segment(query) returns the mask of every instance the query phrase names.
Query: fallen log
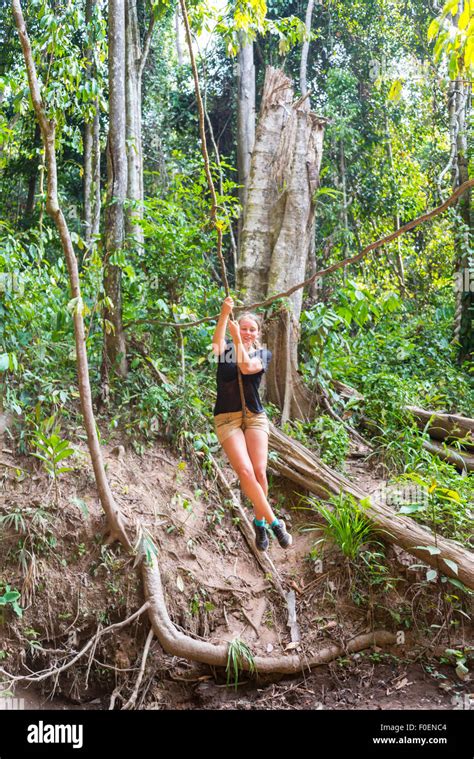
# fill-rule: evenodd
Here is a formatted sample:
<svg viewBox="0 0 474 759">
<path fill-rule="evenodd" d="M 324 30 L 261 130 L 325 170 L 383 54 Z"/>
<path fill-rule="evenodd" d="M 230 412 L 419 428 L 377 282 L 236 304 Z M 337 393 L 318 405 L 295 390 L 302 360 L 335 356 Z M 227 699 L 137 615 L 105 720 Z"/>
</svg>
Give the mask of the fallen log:
<svg viewBox="0 0 474 759">
<path fill-rule="evenodd" d="M 355 398 L 362 401 L 364 400 L 364 396 L 360 392 L 354 388 L 338 380 L 330 379 L 331 384 L 338 394 L 343 397 L 348 399 Z"/>
<path fill-rule="evenodd" d="M 455 414 L 446 414 L 434 411 L 426 410 L 416 406 L 407 406 L 406 408 L 412 413 L 418 426 L 422 429 L 426 429 L 431 437 L 437 440 L 448 441 L 457 440 L 461 442 L 462 446 L 474 450 L 474 419 Z"/>
<path fill-rule="evenodd" d="M 474 456 L 467 452 L 448 447 L 449 446 L 431 438 L 428 440 L 423 440 L 422 446 L 432 454 L 436 455 L 454 466 L 461 472 L 474 470 Z M 366 429 L 376 435 L 382 434 L 383 430 L 377 423 L 362 414 L 360 421 L 361 425 Z"/>
<path fill-rule="evenodd" d="M 474 454 L 469 455 L 467 452 L 460 451 L 449 447 L 445 444 L 432 440 L 423 442 L 423 447 L 431 453 L 436 455 L 454 466 L 461 471 L 474 471 Z"/>
<path fill-rule="evenodd" d="M 397 544 L 409 553 L 438 570 L 441 574 L 459 580 L 470 589 L 474 589 L 474 555 L 459 542 L 434 534 L 428 527 L 422 526 L 409 517 L 400 514 L 385 504 L 381 498 L 370 496 L 370 504 L 366 510 L 367 516 L 372 522 L 375 528 L 383 531 L 380 536 L 386 541 Z M 298 484 L 301 488 L 327 500 L 333 495 L 337 495 L 343 492 L 353 495 L 358 501 L 368 498 L 368 494 L 329 467 L 314 454 L 297 441 L 287 436 L 271 424 L 270 428 L 269 449 L 277 454 L 277 459 L 269 457 L 269 468 L 276 473 Z M 440 550 L 439 554 L 432 555 L 427 548 L 435 546 Z M 451 567 L 454 561 L 457 571 Z"/>
<path fill-rule="evenodd" d="M 458 441 L 463 449 L 474 450 L 474 419 L 457 414 L 448 414 L 424 409 L 417 406 L 409 405 L 404 408 L 411 413 L 418 427 L 422 430 L 426 430 L 432 439 L 449 442 Z M 364 401 L 364 396 L 355 389 L 337 380 L 332 380 L 332 385 L 342 398 L 356 398 L 360 401 Z M 361 424 L 376 434 L 382 429 L 373 421 L 362 415 Z M 430 451 L 439 455 L 437 447 Z M 471 460 L 468 456 L 467 463 Z M 424 446 L 429 450 L 428 446 Z"/>
</svg>

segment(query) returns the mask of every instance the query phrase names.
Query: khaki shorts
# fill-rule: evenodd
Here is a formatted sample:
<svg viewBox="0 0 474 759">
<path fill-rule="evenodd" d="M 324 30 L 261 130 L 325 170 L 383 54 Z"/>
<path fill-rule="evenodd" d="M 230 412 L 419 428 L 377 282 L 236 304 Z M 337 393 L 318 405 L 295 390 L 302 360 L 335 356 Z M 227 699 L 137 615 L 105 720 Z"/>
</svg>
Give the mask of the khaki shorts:
<svg viewBox="0 0 474 759">
<path fill-rule="evenodd" d="M 259 429 L 264 431 L 269 435 L 270 431 L 268 418 L 265 412 L 255 413 L 246 409 L 246 414 L 244 419 L 242 411 L 230 412 L 219 414 L 214 417 L 214 428 L 218 439 L 221 444 L 238 429 Z"/>
</svg>

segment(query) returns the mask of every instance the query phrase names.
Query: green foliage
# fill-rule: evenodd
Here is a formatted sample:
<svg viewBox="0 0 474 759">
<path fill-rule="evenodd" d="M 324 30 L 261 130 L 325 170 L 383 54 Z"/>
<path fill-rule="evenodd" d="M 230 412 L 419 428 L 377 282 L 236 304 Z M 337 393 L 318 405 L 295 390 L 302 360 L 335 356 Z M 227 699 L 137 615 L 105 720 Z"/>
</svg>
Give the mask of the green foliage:
<svg viewBox="0 0 474 759">
<path fill-rule="evenodd" d="M 228 687 L 232 679 L 237 690 L 240 673 L 242 671 L 244 663 L 247 665 L 246 668 L 251 674 L 257 672 L 253 655 L 247 644 L 238 638 L 235 638 L 229 642 L 226 669 Z"/>
<path fill-rule="evenodd" d="M 43 506 L 21 506 L 8 507 L 5 513 L 0 515 L 0 526 L 6 535 L 6 530 L 11 530 L 19 536 L 17 541 L 11 547 L 7 555 L 11 553 L 20 566 L 24 576 L 28 574 L 30 568 L 35 564 L 36 556 L 49 555 L 57 545 L 57 539 L 53 530 L 53 517 Z"/>
<path fill-rule="evenodd" d="M 322 414 L 309 422 L 302 422 L 298 419 L 283 424 L 283 431 L 301 442 L 306 446 L 314 450 L 326 464 L 338 470 L 343 471 L 349 448 L 350 439 L 349 434 L 344 425 L 326 414 Z"/>
<path fill-rule="evenodd" d="M 423 436 L 404 409 L 408 403 L 472 415 L 474 404 L 473 363 L 456 364 L 456 347 L 451 343 L 454 314 L 453 273 L 460 249 L 467 253 L 458 214 L 453 210 L 370 255 L 362 263 L 322 278 L 316 305 L 303 304 L 300 370 L 307 383 L 321 385 L 337 413 L 349 424 L 360 424 L 363 413 L 379 426 L 371 435 L 378 456 L 392 472 L 413 472 L 438 483 L 427 511 L 412 512 L 414 518 L 434 523 L 439 531 L 465 540 L 472 481 L 422 450 Z M 184 374 L 176 323 L 217 312 L 222 298 L 214 233 L 209 223 L 209 195 L 197 143 L 197 118 L 189 63 L 177 65 L 172 4 L 165 1 L 152 4 L 157 29 L 144 75 L 143 117 L 145 166 L 144 250 L 129 239 L 124 251 L 111 258 L 122 270 L 123 312 L 128 334 L 146 347 L 147 359 L 129 342 L 131 372 L 124 382 L 111 378 L 110 408 L 100 422 L 131 437 L 138 451 L 159 436 L 195 456 L 205 468 L 218 445 L 210 425 L 215 388 L 213 367 L 207 359 L 214 323 L 183 332 Z M 446 82 L 441 68 L 432 66 L 425 4 L 418 0 L 331 1 L 314 7 L 308 74 L 312 109 L 331 118 L 325 129 L 321 184 L 314 197 L 317 214 L 316 251 L 319 268 L 344 259 L 434 204 L 451 180 L 447 174 L 443 188 L 437 182 L 449 158 L 450 144 L 446 126 Z M 20 452 L 31 448 L 30 422 L 54 415 L 74 424 L 79 417 L 73 326 L 66 266 L 54 226 L 45 214 L 45 192 L 39 188 L 44 159 L 27 91 L 26 75 L 9 8 L 0 9 L 0 40 L 3 46 L 0 73 L 0 274 L 9 277 L 10 287 L 0 289 L 0 391 L 3 406 L 26 420 L 18 435 Z M 106 39 L 102 3 L 97 3 L 91 24 L 85 25 L 83 2 L 35 0 L 28 5 L 28 26 L 48 112 L 58 123 L 59 192 L 78 253 L 92 388 L 99 387 L 103 340 L 103 253 L 100 240 L 87 252 L 82 237 L 83 125 L 94 116 L 98 100 L 102 123 L 101 149 L 107 128 Z M 238 41 L 255 40 L 258 92 L 266 64 L 285 64 L 285 71 L 298 82 L 303 36 L 303 9 L 293 3 L 250 1 L 220 12 L 200 2 L 189 3 L 193 30 L 214 29 L 221 37 L 201 51 L 199 65 L 209 121 L 223 161 L 211 169 L 218 188 L 218 221 L 224 231 L 224 256 L 232 264 L 229 224 L 237 220 L 235 80 L 234 63 L 224 56 L 237 51 Z M 436 61 L 447 60 L 450 74 L 470 75 L 471 4 L 448 2 L 429 34 L 436 43 Z M 293 423 L 290 433 L 315 448 L 327 464 L 342 469 L 348 448 L 347 430 L 324 414 L 309 425 Z M 36 452 L 55 481 L 69 445 L 54 429 L 38 433 Z M 339 397 L 331 382 L 338 378 L 362 392 L 364 401 Z M 28 531 L 30 517 L 14 512 L 10 526 Z M 27 217 L 25 206 L 30 188 L 36 195 L 33 213 Z M 396 261 L 400 254 L 405 268 L 405 285 L 402 289 Z M 94 72 L 87 71 L 86 47 L 93 47 Z M 147 14 L 140 13 L 141 36 L 146 32 Z M 450 38 L 440 39 L 449 21 Z M 153 548 L 142 544 L 142 553 L 151 555 Z"/>
<path fill-rule="evenodd" d="M 408 472 L 396 480 L 401 483 L 416 483 L 424 495 L 419 501 L 412 504 L 408 503 L 401 506 L 400 513 L 406 514 L 418 521 L 429 525 L 434 532 L 460 541 L 467 544 L 472 541 L 472 506 L 474 494 L 474 476 L 460 477 L 450 465 L 436 467 L 433 461 L 430 467 L 418 467 L 425 476 L 417 472 Z M 429 479 L 431 469 L 432 475 Z"/>
<path fill-rule="evenodd" d="M 373 548 L 359 551 L 359 565 L 361 572 L 366 578 L 369 585 L 376 591 L 386 593 L 395 588 L 400 578 L 391 577 L 389 569 L 386 563 L 386 558 L 383 544 L 379 544 L 378 550 Z"/>
<path fill-rule="evenodd" d="M 153 539 L 151 533 L 140 524 L 136 544 L 134 548 L 136 555 L 134 566 L 137 566 L 140 560 L 143 558 L 148 566 L 153 566 L 153 564 L 156 560 L 158 556 L 158 549 Z"/>
<path fill-rule="evenodd" d="M 375 532 L 365 513 L 362 502 L 358 502 L 352 495 L 343 493 L 337 496 L 332 496 L 329 500 L 331 506 L 327 506 L 314 498 L 305 498 L 313 511 L 321 515 L 325 521 L 323 529 L 324 537 L 316 541 L 314 546 L 329 541 L 336 545 L 347 559 L 354 561 L 358 556 L 363 546 L 375 540 Z M 308 523 L 303 531 L 321 530 L 321 525 Z"/>
<path fill-rule="evenodd" d="M 0 588 L 0 594 L 3 588 L 3 594 L 0 595 L 0 609 L 2 613 L 2 617 L 0 618 L 3 622 L 3 611 L 9 604 L 17 616 L 22 617 L 23 610 L 17 601 L 20 599 L 21 595 L 19 591 L 15 589 L 10 589 L 10 585 L 6 585 Z"/>
<path fill-rule="evenodd" d="M 51 478 L 56 483 L 60 474 L 65 472 L 72 471 L 72 467 L 59 466 L 63 460 L 72 456 L 75 452 L 68 441 L 60 438 L 60 426 L 53 415 L 49 418 L 42 421 L 35 431 L 32 437 L 33 446 L 40 452 L 33 452 L 33 455 L 42 461 L 44 467 Z"/>
</svg>

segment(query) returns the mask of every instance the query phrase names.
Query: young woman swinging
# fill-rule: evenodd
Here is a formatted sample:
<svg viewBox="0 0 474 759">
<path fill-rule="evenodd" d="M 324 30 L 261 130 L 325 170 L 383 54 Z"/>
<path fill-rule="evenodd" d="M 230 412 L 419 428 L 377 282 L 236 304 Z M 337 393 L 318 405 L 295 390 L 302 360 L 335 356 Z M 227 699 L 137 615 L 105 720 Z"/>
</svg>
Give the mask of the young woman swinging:
<svg viewBox="0 0 474 759">
<path fill-rule="evenodd" d="M 242 490 L 253 504 L 255 516 L 253 522 L 256 535 L 256 547 L 265 552 L 269 544 L 266 523 L 271 528 L 281 547 L 286 548 L 292 544 L 292 537 L 287 531 L 283 521 L 277 519 L 267 500 L 268 486 L 266 474 L 268 451 L 269 422 L 260 400 L 258 391 L 263 373 L 267 368 L 272 356 L 271 351 L 259 347 L 259 323 L 256 314 L 243 313 L 236 322 L 229 318 L 234 306 L 232 298 L 227 296 L 222 305 L 220 315 L 213 337 L 213 352 L 218 357 L 217 380 L 217 397 L 214 409 L 214 425 L 217 437 L 239 479 Z M 225 337 L 227 327 L 233 342 L 227 342 Z M 244 409 L 241 405 L 244 397 Z"/>
</svg>

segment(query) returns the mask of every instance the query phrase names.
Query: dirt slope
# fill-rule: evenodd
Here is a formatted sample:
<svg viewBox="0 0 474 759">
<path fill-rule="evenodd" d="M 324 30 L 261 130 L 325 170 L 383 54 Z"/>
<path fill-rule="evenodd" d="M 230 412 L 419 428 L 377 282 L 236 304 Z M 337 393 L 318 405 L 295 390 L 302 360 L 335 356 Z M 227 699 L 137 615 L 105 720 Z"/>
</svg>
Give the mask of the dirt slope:
<svg viewBox="0 0 474 759">
<path fill-rule="evenodd" d="M 413 573 L 400 556 L 388 550 L 388 581 L 369 588 L 351 572 L 337 550 L 325 552 L 323 573 L 310 550 L 321 533 L 298 531 L 308 520 L 307 512 L 296 509 L 300 497 L 281 482 L 273 482 L 271 490 L 274 506 L 293 528 L 294 548 L 284 553 L 273 540 L 269 551 L 285 583 L 296 591 L 302 653 L 314 651 L 332 641 L 342 644 L 353 636 L 376 627 L 405 632 L 405 642 L 389 651 L 368 651 L 341 659 L 304 676 L 242 684 L 237 691 L 226 687 L 226 674 L 168 656 L 153 642 L 138 702 L 140 708 L 319 708 L 342 709 L 373 708 L 455 708 L 472 689 L 469 679 L 460 680 L 449 663 L 439 664 L 445 648 L 473 640 L 462 614 L 451 614 L 446 630 L 428 625 L 440 623 L 440 594 L 413 583 Z M 10 672 L 37 671 L 64 663 L 94 635 L 97 629 L 126 618 L 143 604 L 142 588 L 132 560 L 118 548 L 103 546 L 105 522 L 96 494 L 87 451 L 83 446 L 74 461 L 74 470 L 63 477 L 57 504 L 53 486 L 31 457 L 17 458 L 7 451 L 2 454 L 0 516 L 4 517 L 0 551 L 1 582 L 21 591 L 22 619 L 7 606 L 0 629 L 1 664 Z M 158 443 L 141 456 L 112 443 L 104 448 L 107 470 L 116 499 L 126 514 L 138 514 L 157 546 L 170 615 L 187 633 L 217 642 L 244 639 L 255 655 L 293 650 L 287 622 L 287 609 L 257 564 L 214 484 L 194 466 Z M 101 638 L 90 654 L 57 679 L 44 681 L 41 694 L 38 687 L 27 690 L 27 704 L 39 705 L 46 695 L 54 695 L 58 709 L 75 703 L 106 709 L 114 692 L 117 708 L 131 695 L 149 626 L 145 617 L 116 633 Z M 378 485 L 359 462 L 353 466 L 353 477 L 364 477 L 367 487 Z"/>
</svg>

